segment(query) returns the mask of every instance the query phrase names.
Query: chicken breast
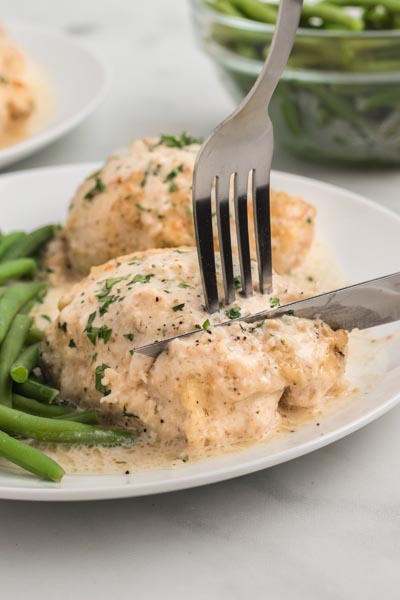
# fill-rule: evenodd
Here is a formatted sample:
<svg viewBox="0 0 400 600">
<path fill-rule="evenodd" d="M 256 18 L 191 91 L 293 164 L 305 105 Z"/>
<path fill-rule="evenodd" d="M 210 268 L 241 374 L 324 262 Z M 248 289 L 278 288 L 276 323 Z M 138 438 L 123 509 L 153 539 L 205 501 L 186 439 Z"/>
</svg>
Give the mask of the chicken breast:
<svg viewBox="0 0 400 600">
<path fill-rule="evenodd" d="M 250 326 L 234 322 L 229 326 L 211 329 L 211 325 L 301 297 L 301 291 L 279 275 L 274 276 L 275 297 L 256 295 L 246 299 L 239 296 L 237 302 L 212 315 L 207 314 L 202 304 L 202 292 L 195 249 L 179 248 L 139 253 L 122 257 L 95 268 L 61 300 L 59 317 L 47 329 L 41 352 L 42 365 L 47 375 L 61 389 L 61 397 L 86 407 L 98 407 L 104 416 L 133 429 L 145 429 L 152 439 L 167 443 L 184 440 L 191 448 L 202 448 L 240 441 L 261 439 L 274 430 L 279 420 L 279 403 L 284 401 L 287 406 L 318 407 L 344 372 L 347 337 L 345 331 L 334 332 L 324 323 L 286 317 Z M 155 359 L 134 352 L 136 347 L 197 328 L 200 334 L 171 342 L 166 350 Z"/>
<path fill-rule="evenodd" d="M 14 45 L 9 39 L 5 31 L 0 29 L 0 135 L 4 135 L 9 132 L 10 128 L 23 122 L 32 114 L 35 106 L 34 96 L 29 84 L 27 75 L 28 71 L 28 64 L 23 54 Z"/>
<path fill-rule="evenodd" d="M 69 215 L 63 232 L 69 247 L 69 260 L 74 270 L 81 275 L 87 274 L 91 266 L 101 264 L 116 256 L 152 248 L 175 247 L 182 245 L 194 245 L 191 189 L 194 164 L 200 145 L 184 134 L 181 138 L 166 136 L 159 139 L 147 139 L 134 141 L 128 148 L 110 157 L 100 171 L 91 175 L 78 189 L 70 204 Z M 302 262 L 313 241 L 315 209 L 298 197 L 292 198 L 283 193 L 271 193 L 271 208 L 274 267 L 278 273 L 286 273 Z"/>
</svg>

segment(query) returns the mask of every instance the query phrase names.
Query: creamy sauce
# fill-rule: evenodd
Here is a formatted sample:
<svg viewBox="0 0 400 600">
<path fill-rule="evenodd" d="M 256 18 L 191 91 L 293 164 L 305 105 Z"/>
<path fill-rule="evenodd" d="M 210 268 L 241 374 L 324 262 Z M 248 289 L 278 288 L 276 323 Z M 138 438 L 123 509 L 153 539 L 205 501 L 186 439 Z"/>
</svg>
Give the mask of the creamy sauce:
<svg viewBox="0 0 400 600">
<path fill-rule="evenodd" d="M 35 102 L 35 106 L 30 116 L 9 126 L 7 130 L 3 132 L 0 138 L 0 150 L 13 145 L 31 137 L 43 129 L 54 112 L 56 103 L 54 92 L 44 73 L 35 65 L 28 63 L 28 67 L 25 82 L 30 87 Z"/>
<path fill-rule="evenodd" d="M 207 449 L 200 452 L 189 452 L 184 444 L 166 445 L 152 445 L 144 438 L 140 438 L 132 447 L 102 448 L 98 447 L 92 448 L 62 445 L 38 444 L 38 447 L 61 464 L 68 474 L 127 474 L 154 469 L 175 469 L 181 467 L 186 463 L 192 464 L 218 456 L 232 454 L 257 446 L 267 445 L 285 436 L 291 435 L 306 427 L 315 426 L 321 436 L 324 432 L 324 419 L 338 413 L 351 403 L 359 400 L 362 393 L 367 393 L 372 388 L 378 377 L 382 377 L 387 371 L 386 353 L 383 351 L 388 342 L 399 345 L 400 332 L 390 340 L 386 337 L 377 339 L 368 331 L 354 331 L 350 336 L 347 375 L 347 380 L 327 397 L 323 410 L 313 411 L 301 409 L 293 410 L 280 409 L 281 421 L 277 429 L 263 440 L 258 442 L 244 440 L 239 443 Z M 371 373 L 365 377 L 365 364 L 371 369 Z"/>
</svg>

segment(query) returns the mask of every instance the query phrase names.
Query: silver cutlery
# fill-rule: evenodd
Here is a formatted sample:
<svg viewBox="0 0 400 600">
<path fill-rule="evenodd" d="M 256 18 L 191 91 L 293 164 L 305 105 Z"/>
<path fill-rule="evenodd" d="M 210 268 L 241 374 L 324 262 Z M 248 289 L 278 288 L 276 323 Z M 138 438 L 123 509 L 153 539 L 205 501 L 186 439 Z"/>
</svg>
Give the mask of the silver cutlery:
<svg viewBox="0 0 400 600">
<path fill-rule="evenodd" d="M 273 127 L 268 115 L 268 106 L 291 52 L 300 18 L 303 0 L 281 0 L 276 26 L 270 49 L 261 73 L 247 96 L 234 112 L 218 126 L 202 146 L 195 165 L 193 184 L 193 209 L 198 253 L 206 308 L 211 313 L 219 309 L 219 301 L 213 237 L 212 206 L 216 206 L 218 234 L 224 289 L 224 302 L 229 305 L 235 298 L 235 290 L 230 221 L 230 204 L 234 206 L 242 292 L 245 297 L 251 295 L 253 290 L 248 223 L 248 201 L 253 203 L 254 224 L 257 254 L 259 285 L 261 293 L 269 293 L 272 289 L 272 266 L 269 193 L 271 164 L 273 151 Z"/>
<path fill-rule="evenodd" d="M 209 327 L 210 331 L 216 327 L 231 325 L 236 322 L 250 324 L 260 322 L 264 320 L 280 318 L 286 315 L 290 315 L 301 318 L 320 319 L 328 324 L 332 329 L 336 330 L 341 328 L 350 331 L 354 329 L 365 329 L 400 320 L 400 272 L 360 283 L 302 300 L 283 305 L 275 309 L 268 309 L 255 314 L 223 322 Z M 195 330 L 144 346 L 135 349 L 135 352 L 155 357 L 166 348 L 167 344 L 176 339 L 181 339 L 191 336 L 204 334 L 205 330 Z"/>
</svg>

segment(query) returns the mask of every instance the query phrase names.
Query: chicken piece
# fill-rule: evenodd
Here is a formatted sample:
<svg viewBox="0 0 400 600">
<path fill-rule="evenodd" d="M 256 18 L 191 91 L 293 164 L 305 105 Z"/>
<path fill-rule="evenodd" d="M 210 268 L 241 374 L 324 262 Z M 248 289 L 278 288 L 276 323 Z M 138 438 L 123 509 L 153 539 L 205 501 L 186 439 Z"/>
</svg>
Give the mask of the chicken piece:
<svg viewBox="0 0 400 600">
<path fill-rule="evenodd" d="M 272 192 L 271 197 L 271 224 L 272 246 L 274 269 L 279 273 L 283 274 L 288 273 L 295 267 L 299 266 L 303 261 L 311 246 L 314 239 L 315 227 L 314 227 L 316 212 L 315 207 L 307 203 L 298 196 L 294 197 L 282 192 Z"/>
<path fill-rule="evenodd" d="M 28 65 L 24 56 L 9 40 L 4 30 L 0 30 L 0 135 L 5 134 L 15 125 L 27 120 L 33 111 L 35 106 L 35 101 L 27 79 Z"/>
<path fill-rule="evenodd" d="M 79 187 L 71 202 L 69 214 L 64 230 L 64 235 L 69 245 L 69 257 L 72 266 L 78 274 L 86 275 L 91 266 L 100 264 L 118 255 L 154 248 L 194 245 L 191 189 L 194 163 L 200 146 L 191 139 L 166 137 L 161 139 L 147 139 L 134 141 L 128 148 L 110 158 L 99 172 L 92 175 Z M 298 197 L 292 198 L 283 193 L 271 192 L 271 211 L 274 267 L 278 273 L 286 273 L 302 262 L 313 241 L 315 209 Z"/>
<path fill-rule="evenodd" d="M 236 304 L 209 316 L 203 307 L 201 285 L 195 249 L 180 248 L 150 251 L 118 258 L 92 270 L 88 277 L 74 286 L 60 302 L 60 312 L 56 321 L 48 326 L 41 352 L 42 365 L 47 375 L 61 389 L 61 397 L 86 407 L 96 407 L 108 418 L 134 429 L 144 427 L 151 437 L 162 442 L 186 441 L 192 449 L 249 439 L 261 439 L 274 430 L 279 420 L 279 403 L 282 399 L 290 406 L 317 406 L 344 372 L 347 334 L 333 331 L 322 323 L 288 317 L 250 326 L 243 323 L 212 329 L 210 325 L 300 298 L 301 290 L 294 288 L 292 283 L 279 275 L 274 276 L 275 297 L 256 295 L 248 298 L 239 297 Z M 197 328 L 204 331 L 198 335 L 172 342 L 156 360 L 134 352 L 137 347 Z"/>
</svg>

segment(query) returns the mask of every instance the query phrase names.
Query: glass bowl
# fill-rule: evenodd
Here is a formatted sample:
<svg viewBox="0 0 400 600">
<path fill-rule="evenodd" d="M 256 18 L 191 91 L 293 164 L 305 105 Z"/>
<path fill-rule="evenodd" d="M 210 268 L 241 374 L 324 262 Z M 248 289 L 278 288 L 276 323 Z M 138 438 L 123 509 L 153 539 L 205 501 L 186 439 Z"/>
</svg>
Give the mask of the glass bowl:
<svg viewBox="0 0 400 600">
<path fill-rule="evenodd" d="M 286 69 L 274 95 L 269 112 L 274 125 L 275 136 L 289 149 L 306 158 L 317 160 L 375 164 L 400 164 L 400 30 L 352 32 L 348 31 L 304 29 L 300 28 Z M 201 45 L 214 62 L 224 81 L 236 100 L 241 100 L 252 86 L 262 67 L 273 34 L 274 26 L 218 13 L 209 7 L 201 0 L 191 0 L 193 20 Z"/>
</svg>

